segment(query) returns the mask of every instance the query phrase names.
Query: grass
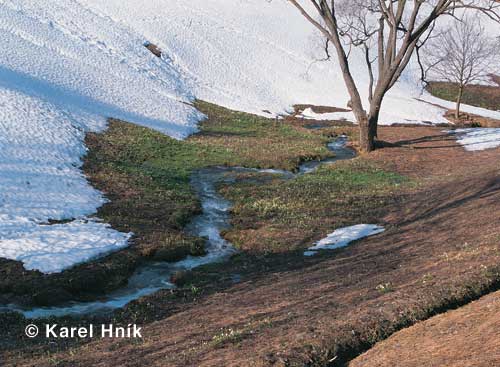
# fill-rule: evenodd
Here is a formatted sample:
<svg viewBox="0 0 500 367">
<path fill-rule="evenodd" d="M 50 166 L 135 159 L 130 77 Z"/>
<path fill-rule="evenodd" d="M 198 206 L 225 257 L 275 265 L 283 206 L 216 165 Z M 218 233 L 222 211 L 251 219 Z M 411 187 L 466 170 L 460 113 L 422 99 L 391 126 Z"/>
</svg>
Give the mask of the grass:
<svg viewBox="0 0 500 367">
<path fill-rule="evenodd" d="M 492 86 L 472 85 L 466 87 L 463 96 L 462 102 L 474 106 L 495 110 L 500 110 L 500 88 Z M 439 98 L 454 102 L 456 101 L 458 92 L 456 84 L 445 82 L 431 82 L 427 88 L 430 93 Z"/>
<path fill-rule="evenodd" d="M 382 170 L 359 157 L 353 161 L 339 162 L 332 166 L 324 166 L 313 173 L 301 176 L 293 180 L 284 181 L 277 179 L 256 183 L 252 181 L 243 181 L 235 185 L 224 187 L 224 194 L 234 203 L 233 212 L 233 228 L 226 233 L 226 237 L 239 247 L 248 251 L 279 252 L 291 251 L 303 248 L 337 228 L 358 223 L 377 223 L 381 214 L 392 201 L 392 194 L 404 184 L 411 184 L 408 179 L 400 175 Z"/>
<path fill-rule="evenodd" d="M 138 238 L 135 248 L 145 256 L 171 261 L 188 254 L 200 254 L 203 243 L 184 234 L 181 229 L 199 210 L 199 203 L 189 184 L 190 176 L 194 170 L 209 166 L 220 165 L 296 170 L 301 161 L 332 156 L 325 146 L 334 134 L 356 132 L 334 127 L 313 131 L 304 128 L 299 124 L 291 124 L 226 109 L 200 101 L 196 106 L 209 117 L 200 126 L 200 132 L 184 141 L 178 141 L 151 130 L 111 119 L 109 128 L 104 134 L 96 135 L 87 160 L 90 174 L 96 187 L 106 192 L 111 201 L 100 210 L 99 215 L 118 229 L 135 232 Z M 285 253 L 304 248 L 336 228 L 361 222 L 378 222 L 379 216 L 392 201 L 391 194 L 409 181 L 405 177 L 380 169 L 360 158 L 350 162 L 340 162 L 333 166 L 323 166 L 314 173 L 283 181 L 279 176 L 250 173 L 240 174 L 236 184 L 222 187 L 221 192 L 235 204 L 232 210 L 233 228 L 223 235 L 239 248 L 253 254 Z M 191 287 L 190 274 L 176 274 L 176 284 Z M 244 256 L 239 262 L 244 263 L 249 260 Z"/>
<path fill-rule="evenodd" d="M 252 335 L 273 327 L 273 322 L 268 318 L 267 318 L 253 320 L 243 325 L 239 329 L 229 328 L 224 328 L 214 335 L 209 343 L 212 347 L 216 348 L 220 348 L 225 346 L 228 344 L 237 344 L 246 338 Z"/>
<path fill-rule="evenodd" d="M 245 113 L 232 111 L 204 102 L 198 102 L 195 106 L 209 117 L 200 126 L 200 133 L 189 138 L 187 142 L 204 152 L 196 157 L 198 165 L 215 165 L 242 166 L 260 168 L 273 168 L 291 170 L 295 170 L 301 161 L 325 158 L 332 155 L 325 145 L 329 139 L 326 135 L 288 124 L 281 120 L 269 119 Z"/>
<path fill-rule="evenodd" d="M 218 165 L 295 169 L 301 160 L 322 158 L 331 155 L 325 146 L 327 138 L 314 133 L 253 115 L 235 112 L 199 101 L 197 107 L 210 117 L 200 125 L 200 133 L 184 141 L 177 141 L 152 130 L 115 120 L 110 121 L 109 129 L 103 134 L 88 138 L 91 150 L 87 158 L 86 169 L 96 187 L 106 192 L 111 202 L 99 210 L 99 216 L 120 230 L 134 232 L 139 238 L 138 245 L 147 254 L 160 252 L 162 260 L 172 261 L 188 254 L 200 254 L 200 244 L 184 234 L 181 230 L 199 210 L 198 200 L 190 185 L 190 177 L 193 171 L 205 167 Z"/>
</svg>

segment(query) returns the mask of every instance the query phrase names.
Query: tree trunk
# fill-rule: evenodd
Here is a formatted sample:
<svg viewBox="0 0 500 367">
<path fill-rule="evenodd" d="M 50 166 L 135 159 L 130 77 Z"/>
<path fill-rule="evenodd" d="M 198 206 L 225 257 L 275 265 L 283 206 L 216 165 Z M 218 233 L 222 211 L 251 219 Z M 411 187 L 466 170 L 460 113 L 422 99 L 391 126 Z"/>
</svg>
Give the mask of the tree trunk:
<svg viewBox="0 0 500 367">
<path fill-rule="evenodd" d="M 360 149 L 364 152 L 372 152 L 375 148 L 375 138 L 377 131 L 377 123 L 378 117 L 369 116 L 364 118 L 363 120 L 359 121 L 360 133 Z"/>
<path fill-rule="evenodd" d="M 375 148 L 375 139 L 378 134 L 378 124 L 379 116 L 382 100 L 385 94 L 385 93 L 376 92 L 373 97 L 370 104 L 370 111 L 368 115 L 365 114 L 364 118 L 358 119 L 358 121 L 360 128 L 360 147 L 362 151 L 367 152 L 372 152 Z"/>
<path fill-rule="evenodd" d="M 462 97 L 463 95 L 464 87 L 465 86 L 461 85 L 458 92 L 456 103 L 455 118 L 457 122 L 459 122 L 460 116 L 460 109 Z"/>
<path fill-rule="evenodd" d="M 378 112 L 376 117 L 370 117 L 369 120 L 369 127 L 371 131 L 372 136 L 375 138 L 379 137 L 378 136 Z"/>
</svg>

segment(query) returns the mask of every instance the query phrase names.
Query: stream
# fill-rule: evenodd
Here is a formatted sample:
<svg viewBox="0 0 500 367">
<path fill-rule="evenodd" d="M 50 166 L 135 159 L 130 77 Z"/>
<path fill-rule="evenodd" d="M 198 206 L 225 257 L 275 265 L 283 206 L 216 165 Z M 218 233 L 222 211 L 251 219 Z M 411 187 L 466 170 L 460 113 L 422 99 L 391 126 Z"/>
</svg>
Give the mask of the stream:
<svg viewBox="0 0 500 367">
<path fill-rule="evenodd" d="M 202 208 L 202 213 L 194 218 L 185 229 L 190 235 L 207 238 L 206 255 L 199 257 L 190 256 L 176 263 L 162 262 L 147 263 L 138 268 L 130 278 L 126 286 L 103 296 L 91 302 L 70 302 L 60 306 L 50 307 L 38 307 L 32 308 L 15 305 L 0 306 L 0 311 L 18 311 L 28 318 L 43 318 L 41 317 L 104 313 L 123 307 L 132 301 L 162 289 L 172 289 L 176 286 L 170 282 L 171 275 L 180 270 L 189 270 L 205 264 L 226 260 L 233 254 L 237 252 L 233 245 L 221 237 L 221 231 L 230 228 L 230 220 L 229 211 L 232 204 L 217 193 L 217 185 L 223 182 L 230 183 L 235 181 L 234 173 L 253 172 L 279 174 L 288 179 L 314 171 L 320 165 L 333 163 L 340 160 L 355 158 L 356 152 L 346 146 L 348 141 L 346 136 L 341 136 L 336 138 L 327 145 L 328 149 L 333 152 L 335 156 L 324 160 L 308 161 L 301 164 L 297 173 L 281 170 L 267 169 L 263 170 L 239 167 L 212 167 L 199 170 L 192 174 L 191 183 L 201 202 Z"/>
</svg>

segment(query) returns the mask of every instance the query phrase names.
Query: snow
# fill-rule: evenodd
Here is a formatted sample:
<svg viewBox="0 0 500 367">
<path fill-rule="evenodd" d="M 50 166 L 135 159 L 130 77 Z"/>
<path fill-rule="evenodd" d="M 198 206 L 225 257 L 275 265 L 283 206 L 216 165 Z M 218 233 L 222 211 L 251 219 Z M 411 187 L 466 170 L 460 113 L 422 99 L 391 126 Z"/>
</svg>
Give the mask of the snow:
<svg viewBox="0 0 500 367">
<path fill-rule="evenodd" d="M 465 149 L 469 151 L 477 151 L 494 148 L 500 147 L 500 128 L 465 128 L 463 129 L 457 129 L 449 132 L 453 134 L 456 134 L 458 143 L 464 146 Z"/>
<path fill-rule="evenodd" d="M 351 242 L 365 237 L 374 235 L 382 232 L 385 230 L 382 226 L 371 224 L 360 224 L 337 229 L 326 237 L 315 243 L 316 244 L 303 253 L 306 256 L 312 256 L 316 254 L 318 250 L 328 250 L 335 249 L 347 246 Z"/>
<path fill-rule="evenodd" d="M 100 131 L 106 127 L 106 116 L 120 118 L 151 127 L 177 138 L 182 138 L 195 131 L 197 122 L 203 115 L 187 104 L 192 98 L 183 85 L 183 79 L 167 60 L 159 60 L 142 46 L 143 38 L 108 18 L 98 16 L 75 1 L 30 1 L 0 1 L 0 26 L 2 51 L 0 55 L 0 257 L 22 261 L 27 269 L 38 270 L 49 273 L 61 271 L 71 266 L 125 246 L 130 234 L 120 233 L 93 219 L 83 220 L 105 202 L 103 195 L 90 186 L 80 170 L 82 156 L 85 152 L 84 140 L 87 131 Z M 49 220 L 77 219 L 70 223 L 46 226 Z"/>
<path fill-rule="evenodd" d="M 327 62 L 314 61 L 324 57 L 317 31 L 285 0 L 266 1 L 262 0 L 194 0 L 187 3 L 183 0 L 150 0 L 146 1 L 98 0 L 80 0 L 99 14 L 104 14 L 144 35 L 147 39 L 160 47 L 185 78 L 185 82 L 192 94 L 202 99 L 234 109 L 265 115 L 264 110 L 268 110 L 275 114 L 287 113 L 293 104 L 302 103 L 346 107 L 349 97 L 335 59 Z M 413 63 L 402 76 L 400 81 L 387 95 L 382 107 L 380 118 L 382 124 L 405 123 L 449 123 L 443 116 L 446 109 L 417 100 L 422 94 L 417 66 Z M 351 68 L 366 104 L 368 79 L 364 56 L 355 50 L 351 59 Z M 344 118 L 354 122 L 353 113 L 336 113 L 327 117 Z M 492 28 L 492 32 L 498 33 L 498 29 Z"/>
<path fill-rule="evenodd" d="M 0 253 L 7 258 L 22 261 L 26 270 L 38 270 L 45 273 L 53 273 L 93 258 L 99 255 L 125 247 L 130 235 L 124 235 L 109 228 L 109 225 L 92 221 L 77 220 L 66 224 L 38 225 L 32 222 L 24 221 L 24 227 L 20 229 L 20 222 L 16 223 L 15 228 L 17 232 L 12 239 L 3 239 L 0 243 Z"/>
<path fill-rule="evenodd" d="M 96 208 L 106 202 L 101 194 L 90 186 L 79 169 L 81 164 L 80 156 L 86 152 L 83 145 L 84 131 L 77 123 L 78 117 L 72 114 L 86 116 L 83 112 L 76 110 L 72 112 L 61 110 L 49 103 L 15 90 L 0 87 L 0 257 L 22 261 L 27 269 L 53 273 L 110 251 L 126 246 L 129 235 L 112 230 L 104 224 L 91 219 L 49 226 L 44 224 L 50 219 L 57 220 L 73 218 L 82 218 L 95 212 Z"/>
<path fill-rule="evenodd" d="M 105 130 L 107 117 L 118 118 L 156 129 L 176 139 L 182 139 L 196 131 L 196 124 L 205 117 L 190 104 L 195 97 L 234 109 L 270 116 L 262 111 L 269 110 L 272 116 L 287 113 L 296 102 L 345 107 L 349 98 L 335 60 L 315 62 L 321 56 L 318 33 L 286 0 L 167 0 L 0 0 L 0 27 L 2 51 L 0 55 L 0 257 L 23 261 L 26 267 L 49 272 L 61 271 L 73 265 L 126 245 L 129 234 L 120 233 L 91 218 L 105 201 L 103 195 L 88 184 L 80 169 L 86 132 Z M 422 96 L 417 73 L 411 65 L 394 88 L 389 92 L 382 107 L 381 122 L 387 124 L 398 122 L 442 123 L 445 109 L 414 99 Z M 351 66 L 365 101 L 368 79 L 363 57 L 354 51 Z M 50 220 L 76 219 L 74 223 L 58 224 L 53 230 L 60 234 L 60 239 L 48 235 L 45 224 Z M 154 57 L 143 45 L 150 41 L 163 50 L 161 58 Z M 478 111 L 496 119 L 499 112 Z M 335 117 L 352 119 L 352 114 L 346 113 Z M 22 249 L 13 251 L 14 244 Z M 93 232 L 92 240 L 86 238 Z"/>
<path fill-rule="evenodd" d="M 195 131 L 195 125 L 202 115 L 186 103 L 193 99 L 184 85 L 183 78 L 171 62 L 154 57 L 143 45 L 144 39 L 108 17 L 99 15 L 74 0 L 32 0 L 28 1 L 14 0 L 5 0 L 0 13 L 0 29 L 2 33 L 2 49 L 8 51 L 0 53 L 0 68 L 3 87 L 24 92 L 68 109 L 79 108 L 102 120 L 106 117 L 112 116 L 154 128 L 176 138 L 182 138 Z"/>
<path fill-rule="evenodd" d="M 382 125 L 405 124 L 429 125 L 432 124 L 449 124 L 450 122 L 444 117 L 445 109 L 438 106 L 429 104 L 424 107 L 422 102 L 412 97 L 406 98 L 401 96 L 396 98 L 392 97 L 387 97 L 383 103 L 384 107 L 379 116 L 381 126 Z M 301 115 L 306 119 L 325 120 L 343 120 L 356 123 L 355 115 L 350 111 L 344 112 L 322 113 L 316 113 L 309 108 L 303 111 Z M 404 106 L 403 110 L 400 106 Z"/>
</svg>

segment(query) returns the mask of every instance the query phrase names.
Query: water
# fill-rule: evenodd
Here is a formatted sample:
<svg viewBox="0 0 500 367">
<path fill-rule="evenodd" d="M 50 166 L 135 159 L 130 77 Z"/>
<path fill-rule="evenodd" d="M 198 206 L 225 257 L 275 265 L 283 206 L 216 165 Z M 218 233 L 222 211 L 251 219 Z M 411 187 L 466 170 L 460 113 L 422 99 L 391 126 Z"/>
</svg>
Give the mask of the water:
<svg viewBox="0 0 500 367">
<path fill-rule="evenodd" d="M 217 193 L 217 184 L 224 182 L 234 182 L 234 174 L 244 172 L 254 172 L 276 174 L 288 179 L 314 171 L 319 165 L 332 163 L 341 160 L 355 158 L 354 150 L 347 148 L 347 136 L 340 136 L 328 144 L 328 149 L 335 153 L 335 157 L 319 161 L 309 161 L 301 164 L 297 174 L 283 170 L 265 169 L 261 170 L 241 167 L 215 167 L 202 169 L 194 173 L 191 179 L 191 183 L 202 203 L 202 214 L 196 216 L 186 228 L 187 233 L 195 236 L 207 238 L 206 255 L 199 257 L 189 256 L 183 260 L 174 263 L 162 262 L 149 263 L 138 268 L 130 278 L 127 285 L 91 302 L 72 302 L 56 307 L 46 307 L 26 308 L 15 305 L 0 306 L 0 311 L 17 311 L 29 318 L 37 318 L 53 316 L 92 314 L 105 313 L 123 307 L 132 301 L 162 289 L 171 289 L 176 287 L 170 281 L 171 275 L 175 272 L 181 270 L 189 270 L 205 264 L 226 260 L 236 252 L 235 248 L 221 236 L 221 231 L 230 228 L 230 220 L 229 211 L 232 204 Z"/>
<path fill-rule="evenodd" d="M 330 164 L 340 160 L 353 159 L 356 155 L 355 151 L 346 147 L 348 140 L 347 136 L 343 135 L 338 137 L 334 140 L 327 144 L 329 150 L 335 153 L 334 157 L 322 160 L 303 162 L 299 167 L 299 173 L 303 174 L 312 172 L 317 169 L 319 165 Z"/>
</svg>

